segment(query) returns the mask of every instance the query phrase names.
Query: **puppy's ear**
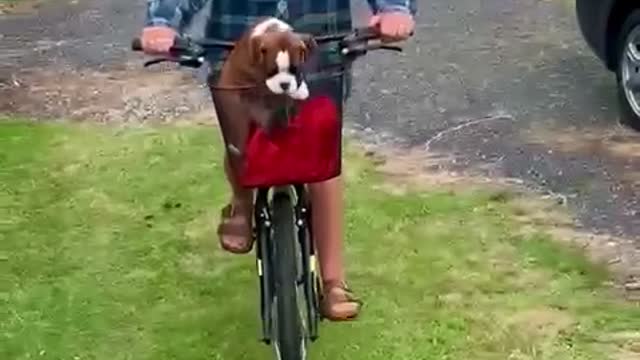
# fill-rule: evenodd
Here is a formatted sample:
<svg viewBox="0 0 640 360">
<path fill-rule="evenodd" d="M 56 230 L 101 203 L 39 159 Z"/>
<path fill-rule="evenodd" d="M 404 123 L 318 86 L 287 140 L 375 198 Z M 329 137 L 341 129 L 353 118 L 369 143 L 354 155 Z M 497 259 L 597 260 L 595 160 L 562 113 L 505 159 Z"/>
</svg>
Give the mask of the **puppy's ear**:
<svg viewBox="0 0 640 360">
<path fill-rule="evenodd" d="M 264 44 L 262 36 L 258 35 L 251 37 L 249 43 L 251 60 L 253 64 L 260 64 L 264 62 L 264 58 L 266 51 L 266 47 Z"/>
</svg>

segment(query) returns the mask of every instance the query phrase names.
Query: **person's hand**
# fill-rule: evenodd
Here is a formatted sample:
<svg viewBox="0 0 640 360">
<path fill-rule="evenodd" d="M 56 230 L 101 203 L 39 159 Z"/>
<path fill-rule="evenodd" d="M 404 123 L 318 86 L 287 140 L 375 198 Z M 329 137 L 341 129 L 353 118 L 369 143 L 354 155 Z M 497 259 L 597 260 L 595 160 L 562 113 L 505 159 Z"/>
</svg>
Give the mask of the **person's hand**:
<svg viewBox="0 0 640 360">
<path fill-rule="evenodd" d="M 413 34 L 415 23 L 412 14 L 397 11 L 399 12 L 385 12 L 375 15 L 370 19 L 369 26 L 377 28 L 380 32 L 380 34 L 385 41 L 398 41 L 405 40 Z"/>
<path fill-rule="evenodd" d="M 166 55 L 174 44 L 177 33 L 174 29 L 167 26 L 150 26 L 144 28 L 141 36 L 141 40 L 143 51 L 148 54 L 157 54 Z"/>
</svg>

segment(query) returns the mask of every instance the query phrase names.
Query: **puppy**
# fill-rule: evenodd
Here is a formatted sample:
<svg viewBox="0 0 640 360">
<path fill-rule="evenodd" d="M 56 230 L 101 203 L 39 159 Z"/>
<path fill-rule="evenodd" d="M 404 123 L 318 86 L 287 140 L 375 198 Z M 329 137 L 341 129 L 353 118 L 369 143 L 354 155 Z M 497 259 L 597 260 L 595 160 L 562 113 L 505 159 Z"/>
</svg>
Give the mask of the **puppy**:
<svg viewBox="0 0 640 360">
<path fill-rule="evenodd" d="M 261 20 L 247 31 L 236 43 L 222 67 L 217 86 L 222 89 L 249 89 L 241 91 L 242 101 L 253 120 L 269 131 L 276 126 L 286 125 L 286 116 L 281 115 L 289 112 L 281 110 L 292 108 L 296 101 L 306 100 L 309 96 L 309 89 L 303 76 L 302 67 L 316 47 L 316 43 L 311 36 L 295 33 L 290 25 L 276 18 L 267 18 Z"/>
</svg>

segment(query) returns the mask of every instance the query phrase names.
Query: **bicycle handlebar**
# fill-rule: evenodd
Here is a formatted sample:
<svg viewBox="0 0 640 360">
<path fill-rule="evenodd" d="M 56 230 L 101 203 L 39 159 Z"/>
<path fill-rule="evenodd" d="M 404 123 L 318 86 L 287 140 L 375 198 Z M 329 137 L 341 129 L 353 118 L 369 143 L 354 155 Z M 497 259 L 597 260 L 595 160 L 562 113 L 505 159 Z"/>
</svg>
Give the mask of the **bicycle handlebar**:
<svg viewBox="0 0 640 360">
<path fill-rule="evenodd" d="M 345 62 L 350 62 L 370 51 L 379 50 L 387 50 L 401 52 L 402 48 L 398 46 L 390 45 L 382 41 L 382 38 L 376 28 L 360 28 L 344 33 L 321 36 L 315 36 L 314 39 L 318 45 L 333 42 L 339 43 L 341 53 Z M 175 62 L 182 66 L 197 68 L 203 64 L 207 49 L 216 49 L 231 50 L 235 47 L 235 42 L 224 41 L 212 39 L 192 39 L 188 37 L 177 36 L 174 41 L 174 44 L 169 51 L 169 57 L 163 57 L 154 59 L 146 62 L 145 67 L 165 61 Z M 132 51 L 143 51 L 142 43 L 140 38 L 134 38 L 131 44 Z"/>
</svg>

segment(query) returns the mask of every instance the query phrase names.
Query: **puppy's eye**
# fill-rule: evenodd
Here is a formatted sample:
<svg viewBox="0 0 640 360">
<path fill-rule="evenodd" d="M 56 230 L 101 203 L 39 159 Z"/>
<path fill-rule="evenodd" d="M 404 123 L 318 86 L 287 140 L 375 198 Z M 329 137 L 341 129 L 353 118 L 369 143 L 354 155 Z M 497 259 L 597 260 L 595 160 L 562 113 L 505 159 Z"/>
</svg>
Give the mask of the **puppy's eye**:
<svg viewBox="0 0 640 360">
<path fill-rule="evenodd" d="M 297 74 L 299 70 L 297 66 L 293 65 L 292 64 L 289 68 L 289 72 L 293 74 Z"/>
</svg>

